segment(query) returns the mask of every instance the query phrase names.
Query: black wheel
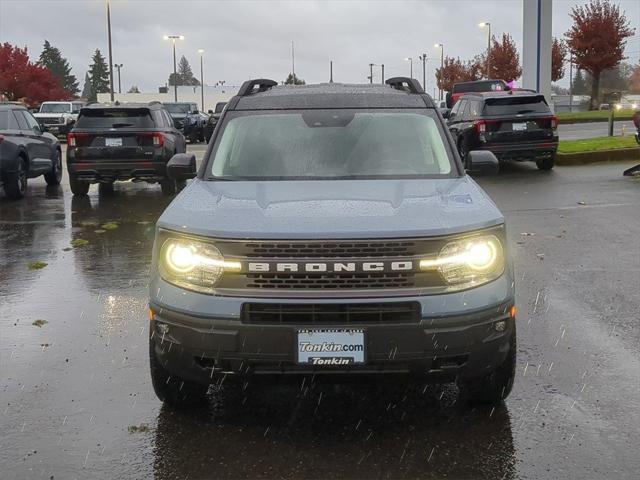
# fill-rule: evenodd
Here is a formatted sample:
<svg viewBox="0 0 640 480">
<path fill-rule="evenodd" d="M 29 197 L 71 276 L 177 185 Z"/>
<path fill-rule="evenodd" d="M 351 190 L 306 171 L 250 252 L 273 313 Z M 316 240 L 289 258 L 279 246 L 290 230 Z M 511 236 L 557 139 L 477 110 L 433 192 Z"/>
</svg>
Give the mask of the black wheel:
<svg viewBox="0 0 640 480">
<path fill-rule="evenodd" d="M 62 163 L 62 155 L 60 150 L 57 150 L 56 160 L 54 158 L 52 169 L 50 172 L 44 175 L 44 178 L 47 184 L 51 186 L 55 186 L 60 184 L 62 179 L 62 174 L 63 170 Z"/>
<path fill-rule="evenodd" d="M 175 181 L 170 179 L 165 179 L 160 182 L 162 191 L 163 194 L 167 196 L 174 195 L 176 192 L 176 186 L 177 186 Z"/>
<path fill-rule="evenodd" d="M 540 159 L 536 160 L 536 164 L 539 170 L 550 170 L 554 168 L 556 156 L 554 153 L 553 155 L 547 158 Z"/>
<path fill-rule="evenodd" d="M 19 199 L 23 197 L 26 191 L 27 185 L 27 181 L 28 167 L 26 159 L 22 157 L 19 157 L 16 165 L 16 171 L 5 175 L 4 182 L 4 189 L 7 196 L 13 199 Z"/>
<path fill-rule="evenodd" d="M 468 380 L 458 380 L 458 384 L 461 399 L 472 404 L 498 404 L 505 400 L 511 392 L 514 380 L 516 367 L 516 352 L 517 348 L 515 330 L 514 331 L 510 343 L 510 349 L 504 361 L 498 368 L 488 375 L 476 379 Z"/>
<path fill-rule="evenodd" d="M 112 195 L 114 192 L 114 182 L 110 182 L 104 183 L 100 182 L 102 183 L 99 183 L 99 195 Z"/>
<path fill-rule="evenodd" d="M 77 196 L 86 196 L 89 190 L 90 185 L 89 182 L 83 181 L 78 180 L 76 176 L 69 174 L 69 178 L 70 186 L 72 193 Z"/>
<path fill-rule="evenodd" d="M 208 385 L 203 385 L 188 381 L 176 376 L 172 376 L 164 367 L 158 359 L 155 353 L 155 341 L 149 337 L 149 350 L 150 372 L 154 390 L 158 398 L 166 404 L 176 408 L 180 408 L 194 406 L 205 403 Z"/>
</svg>

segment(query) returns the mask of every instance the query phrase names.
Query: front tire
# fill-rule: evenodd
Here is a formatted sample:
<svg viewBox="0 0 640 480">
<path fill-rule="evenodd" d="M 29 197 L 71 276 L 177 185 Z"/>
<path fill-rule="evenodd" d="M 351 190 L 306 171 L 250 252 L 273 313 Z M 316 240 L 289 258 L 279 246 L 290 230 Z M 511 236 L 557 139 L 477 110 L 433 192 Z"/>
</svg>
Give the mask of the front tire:
<svg viewBox="0 0 640 480">
<path fill-rule="evenodd" d="M 48 173 L 43 176 L 47 184 L 51 186 L 56 186 L 60 184 L 62 179 L 62 169 L 63 171 L 62 162 L 62 155 L 60 149 L 55 152 L 57 156 L 52 165 L 52 170 Z"/>
<path fill-rule="evenodd" d="M 510 347 L 505 360 L 494 371 L 489 374 L 479 378 L 466 380 L 458 380 L 458 384 L 461 399 L 467 403 L 474 404 L 482 404 L 497 405 L 507 398 L 512 389 L 515 376 L 516 366 L 516 357 L 517 347 L 515 329 L 509 342 Z"/>
<path fill-rule="evenodd" d="M 149 350 L 150 372 L 154 390 L 158 398 L 163 402 L 175 408 L 181 408 L 205 404 L 208 385 L 203 385 L 188 381 L 176 376 L 173 376 L 166 370 L 157 357 L 155 351 L 155 342 L 150 336 L 149 341 Z"/>
<path fill-rule="evenodd" d="M 539 170 L 552 170 L 555 164 L 556 156 L 554 153 L 553 155 L 549 157 L 536 160 L 536 164 Z"/>
<path fill-rule="evenodd" d="M 27 185 L 28 167 L 26 159 L 22 157 L 18 157 L 18 159 L 15 172 L 7 174 L 3 180 L 4 182 L 4 189 L 7 196 L 12 199 L 19 199 L 23 197 L 26 191 Z"/>
<path fill-rule="evenodd" d="M 70 188 L 72 192 L 75 196 L 86 196 L 88 193 L 90 185 L 89 182 L 82 181 L 78 180 L 76 176 L 70 174 L 69 176 Z"/>
</svg>

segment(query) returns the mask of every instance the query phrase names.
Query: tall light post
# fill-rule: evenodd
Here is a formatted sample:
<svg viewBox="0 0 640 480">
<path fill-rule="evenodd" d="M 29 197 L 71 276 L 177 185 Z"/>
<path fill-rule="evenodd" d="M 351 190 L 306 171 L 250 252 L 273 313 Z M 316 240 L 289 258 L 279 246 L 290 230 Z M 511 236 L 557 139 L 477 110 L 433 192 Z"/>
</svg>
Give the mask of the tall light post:
<svg viewBox="0 0 640 480">
<path fill-rule="evenodd" d="M 441 78 L 443 74 L 444 64 L 444 45 L 441 43 L 436 43 L 434 46 L 441 49 L 441 68 L 440 70 L 441 74 Z M 439 87 L 439 100 L 442 101 L 443 97 L 443 92 L 442 88 Z"/>
<path fill-rule="evenodd" d="M 112 50 L 111 23 L 110 16 L 110 0 L 106 0 L 107 18 L 108 42 L 109 66 L 110 88 L 110 101 L 113 102 L 114 100 L 114 86 L 113 73 Z"/>
<path fill-rule="evenodd" d="M 410 78 L 413 78 L 413 58 L 411 57 L 407 57 L 403 60 L 411 62 L 410 63 Z"/>
<path fill-rule="evenodd" d="M 489 22 L 483 22 L 479 23 L 479 25 L 480 29 L 481 28 L 487 27 L 488 31 L 487 54 L 487 59 L 486 66 L 487 70 L 486 75 L 487 79 L 490 79 L 491 75 L 490 74 L 490 62 L 491 40 L 491 23 Z"/>
<path fill-rule="evenodd" d="M 115 64 L 114 67 L 117 68 L 118 76 L 118 93 L 121 94 L 121 73 L 120 71 L 123 66 L 123 64 Z"/>
<path fill-rule="evenodd" d="M 368 78 L 370 81 L 370 83 L 373 83 L 373 67 L 377 65 L 373 63 L 371 63 L 369 64 L 370 70 L 370 76 Z"/>
<path fill-rule="evenodd" d="M 426 53 L 424 53 L 418 57 L 422 62 L 423 83 L 423 89 L 426 93 L 426 62 L 428 58 Z"/>
<path fill-rule="evenodd" d="M 201 111 L 203 112 L 205 111 L 204 96 L 204 91 L 203 70 L 203 56 L 204 50 L 199 48 L 198 52 L 200 55 L 200 71 L 201 97 Z"/>
<path fill-rule="evenodd" d="M 184 40 L 185 37 L 181 35 L 164 35 L 164 40 L 172 40 L 173 51 L 174 81 L 174 101 L 177 102 L 177 85 L 178 79 L 177 75 L 176 54 L 176 40 Z"/>
</svg>

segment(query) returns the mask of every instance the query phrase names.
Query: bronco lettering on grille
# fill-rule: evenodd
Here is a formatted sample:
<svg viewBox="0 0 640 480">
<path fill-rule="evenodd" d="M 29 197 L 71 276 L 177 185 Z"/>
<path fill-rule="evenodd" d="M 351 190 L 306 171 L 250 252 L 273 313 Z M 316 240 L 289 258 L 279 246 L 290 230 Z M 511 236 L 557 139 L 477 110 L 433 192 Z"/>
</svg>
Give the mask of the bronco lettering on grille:
<svg viewBox="0 0 640 480">
<path fill-rule="evenodd" d="M 247 262 L 245 266 L 244 270 L 252 273 L 330 273 L 353 272 L 380 272 L 391 271 L 398 272 L 402 271 L 409 272 L 414 270 L 414 261 L 410 260 L 402 260 L 400 261 L 368 261 L 346 262 Z"/>
</svg>

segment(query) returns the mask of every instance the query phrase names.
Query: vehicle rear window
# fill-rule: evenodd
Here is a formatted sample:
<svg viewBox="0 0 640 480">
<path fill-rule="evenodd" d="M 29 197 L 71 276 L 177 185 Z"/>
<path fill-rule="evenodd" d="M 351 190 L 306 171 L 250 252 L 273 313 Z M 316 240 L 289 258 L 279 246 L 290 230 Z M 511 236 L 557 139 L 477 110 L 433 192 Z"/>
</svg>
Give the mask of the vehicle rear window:
<svg viewBox="0 0 640 480">
<path fill-rule="evenodd" d="M 192 104 L 186 103 L 166 103 L 162 106 L 169 112 L 173 114 L 187 114 L 193 110 Z"/>
<path fill-rule="evenodd" d="M 486 82 L 479 81 L 481 82 L 475 82 L 464 84 L 457 84 L 453 86 L 453 93 L 485 92 L 490 91 L 501 91 L 505 90 L 505 86 L 503 82 L 499 81 L 494 81 Z"/>
<path fill-rule="evenodd" d="M 533 97 L 510 97 L 487 99 L 483 110 L 483 114 L 488 116 L 526 114 L 531 113 L 550 113 L 550 109 L 542 96 L 535 96 Z"/>
<path fill-rule="evenodd" d="M 326 110 L 310 111 L 233 113 L 226 121 L 212 159 L 211 174 L 217 178 L 246 180 L 369 178 L 410 178 L 450 176 L 452 171 L 451 162 L 444 145 L 442 133 L 432 112 L 424 111 L 399 112 L 395 111 Z"/>
<path fill-rule="evenodd" d="M 148 108 L 134 108 L 120 109 L 110 108 L 104 109 L 92 108 L 82 110 L 76 124 L 77 128 L 154 128 L 154 123 Z"/>
</svg>

